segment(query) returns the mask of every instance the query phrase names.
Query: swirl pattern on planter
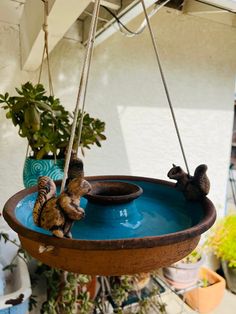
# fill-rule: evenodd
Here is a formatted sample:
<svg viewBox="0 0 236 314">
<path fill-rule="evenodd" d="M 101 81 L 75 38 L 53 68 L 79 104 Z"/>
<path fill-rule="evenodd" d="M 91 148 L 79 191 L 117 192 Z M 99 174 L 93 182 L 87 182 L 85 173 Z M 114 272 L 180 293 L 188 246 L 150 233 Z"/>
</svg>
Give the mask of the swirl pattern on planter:
<svg viewBox="0 0 236 314">
<path fill-rule="evenodd" d="M 27 188 L 36 185 L 39 176 L 48 176 L 52 178 L 54 180 L 58 180 L 62 179 L 63 175 L 64 165 L 64 159 L 62 160 L 56 160 L 56 163 L 54 160 L 50 159 L 37 160 L 28 157 L 25 162 L 24 166 L 23 175 L 23 182 L 25 187 Z"/>
</svg>

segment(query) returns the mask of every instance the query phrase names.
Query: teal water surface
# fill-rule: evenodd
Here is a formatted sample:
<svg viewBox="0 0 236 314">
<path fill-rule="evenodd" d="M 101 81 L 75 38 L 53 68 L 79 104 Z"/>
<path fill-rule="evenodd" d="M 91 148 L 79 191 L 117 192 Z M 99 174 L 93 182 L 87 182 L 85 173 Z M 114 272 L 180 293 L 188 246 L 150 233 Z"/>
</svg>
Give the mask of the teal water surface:
<svg viewBox="0 0 236 314">
<path fill-rule="evenodd" d="M 85 210 L 85 218 L 74 223 L 72 230 L 72 235 L 73 239 L 88 240 L 112 240 L 128 238 L 138 238 L 150 236 L 158 236 L 172 233 L 190 228 L 198 223 L 203 218 L 203 210 L 200 203 L 188 202 L 184 199 L 182 193 L 168 186 L 151 182 L 143 181 L 135 181 L 121 180 L 136 184 L 142 187 L 144 193 L 137 199 L 130 203 L 115 205 L 90 205 L 85 198 L 81 198 L 81 205 Z M 38 232 L 46 234 L 52 234 L 49 232 L 36 226 L 33 221 L 32 212 L 37 193 L 32 193 L 21 200 L 17 205 L 15 211 L 16 217 L 25 227 Z"/>
</svg>

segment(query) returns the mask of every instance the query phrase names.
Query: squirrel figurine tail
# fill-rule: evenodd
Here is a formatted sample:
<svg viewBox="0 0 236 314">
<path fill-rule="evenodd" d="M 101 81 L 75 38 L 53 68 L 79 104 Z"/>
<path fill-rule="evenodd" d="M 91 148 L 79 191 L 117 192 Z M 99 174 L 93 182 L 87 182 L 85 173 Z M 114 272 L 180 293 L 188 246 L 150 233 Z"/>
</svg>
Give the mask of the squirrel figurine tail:
<svg viewBox="0 0 236 314">
<path fill-rule="evenodd" d="M 190 201 L 198 201 L 205 197 L 209 192 L 210 190 L 210 182 L 206 172 L 208 168 L 207 165 L 203 164 L 200 165 L 196 168 L 193 176 L 188 175 L 182 168 L 173 164 L 173 166 L 170 170 L 167 175 L 170 179 L 173 179 L 177 181 L 176 186 L 178 190 L 182 191 L 186 199 Z"/>
</svg>

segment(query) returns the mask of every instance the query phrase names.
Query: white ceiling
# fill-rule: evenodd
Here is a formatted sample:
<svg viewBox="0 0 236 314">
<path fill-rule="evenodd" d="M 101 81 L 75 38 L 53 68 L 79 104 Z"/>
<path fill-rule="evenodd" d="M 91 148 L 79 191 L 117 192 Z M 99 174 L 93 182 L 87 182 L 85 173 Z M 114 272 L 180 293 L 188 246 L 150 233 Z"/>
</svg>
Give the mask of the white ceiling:
<svg viewBox="0 0 236 314">
<path fill-rule="evenodd" d="M 236 12 L 236 0 L 203 0 L 204 2 L 219 6 L 220 7 L 232 10 L 232 11 Z"/>
<path fill-rule="evenodd" d="M 33 51 L 33 46 L 37 47 L 37 39 L 42 43 L 42 39 L 39 35 L 40 31 L 42 34 L 42 20 L 39 19 L 39 11 L 36 10 L 41 4 L 41 0 L 0 0 L 0 21 L 11 24 L 20 25 L 21 37 L 25 39 L 26 45 L 22 45 L 24 49 L 27 45 L 28 49 L 25 59 L 30 58 L 35 59 L 35 51 Z M 53 33 L 53 27 L 50 25 L 50 33 L 51 37 L 48 42 L 52 43 L 52 38 L 59 40 L 64 36 L 71 37 L 74 33 L 70 31 L 76 19 L 80 18 L 79 27 L 81 31 L 78 38 L 83 38 L 86 43 L 87 31 L 89 27 L 91 18 L 89 14 L 92 9 L 92 0 L 49 0 L 53 7 L 58 8 L 63 7 L 64 11 L 60 10 L 50 10 L 50 14 L 54 16 L 49 20 L 53 23 L 56 34 Z M 182 0 L 171 0 L 169 5 L 183 11 L 183 13 L 195 15 L 232 26 L 236 26 L 236 15 L 225 10 L 229 10 L 236 13 L 236 0 Z M 111 10 L 113 5 L 121 9 L 112 12 L 123 17 L 125 23 L 136 17 L 141 12 L 136 10 L 135 6 L 140 0 L 102 0 L 102 3 L 108 5 Z M 97 35 L 100 34 L 100 41 L 104 40 L 105 33 L 109 33 L 109 27 L 115 20 L 109 13 L 101 9 Z M 67 26 L 61 32 L 59 37 L 58 33 L 58 29 L 62 27 L 65 17 L 62 22 L 61 16 L 66 10 Z M 156 0 L 145 0 L 146 6 L 151 6 Z M 38 61 L 32 61 L 33 68 L 38 68 Z M 33 29 L 38 29 L 32 38 Z M 128 15 L 132 17 L 128 20 L 124 18 Z M 27 18 L 27 24 L 21 21 Z M 26 29 L 22 26 L 30 25 Z M 23 17 L 22 15 L 25 6 L 25 11 Z M 50 51 L 51 51 L 55 45 L 51 46 Z M 78 30 L 78 24 L 74 27 Z M 37 58 L 41 60 L 41 56 Z M 83 30 L 83 37 L 81 35 Z M 31 42 L 29 45 L 29 38 Z M 162 3 L 164 0 L 160 0 Z M 36 51 L 41 50 L 35 49 Z"/>
<path fill-rule="evenodd" d="M 0 21 L 2 21 L 11 24 L 19 24 L 20 22 L 20 18 L 22 14 L 25 1 L 26 0 L 0 0 Z"/>
<path fill-rule="evenodd" d="M 19 24 L 20 22 L 20 18 L 23 11 L 24 5 L 24 3 L 28 0 L 0 0 L 0 21 L 1 21 L 12 24 Z M 228 9 L 234 12 L 236 12 L 236 0 L 200 0 L 200 1 L 218 6 L 222 8 Z M 37 1 L 41 1 L 39 0 L 34 0 Z M 69 4 L 69 0 L 64 0 L 68 1 Z M 189 0 L 184 0 L 187 1 Z"/>
</svg>

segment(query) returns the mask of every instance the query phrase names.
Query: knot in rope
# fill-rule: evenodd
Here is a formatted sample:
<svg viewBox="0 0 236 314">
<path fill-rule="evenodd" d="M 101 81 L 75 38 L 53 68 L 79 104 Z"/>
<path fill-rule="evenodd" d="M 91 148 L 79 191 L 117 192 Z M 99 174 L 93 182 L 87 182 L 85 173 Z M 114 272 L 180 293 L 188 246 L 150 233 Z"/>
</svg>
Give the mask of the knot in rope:
<svg viewBox="0 0 236 314">
<path fill-rule="evenodd" d="M 46 33 L 48 33 L 48 24 L 44 23 L 42 26 L 43 31 Z"/>
</svg>

